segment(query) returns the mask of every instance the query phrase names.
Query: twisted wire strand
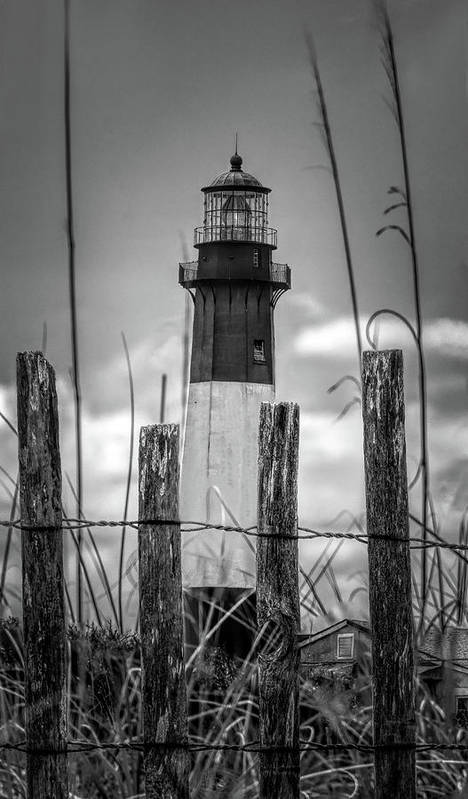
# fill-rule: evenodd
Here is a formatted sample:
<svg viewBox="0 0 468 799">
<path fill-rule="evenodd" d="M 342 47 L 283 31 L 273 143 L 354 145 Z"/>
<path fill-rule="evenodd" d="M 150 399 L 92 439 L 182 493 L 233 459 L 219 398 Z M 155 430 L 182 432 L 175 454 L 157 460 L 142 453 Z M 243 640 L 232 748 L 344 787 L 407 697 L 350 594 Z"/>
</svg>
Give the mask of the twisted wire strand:
<svg viewBox="0 0 468 799">
<path fill-rule="evenodd" d="M 200 532 L 221 531 L 239 533 L 252 537 L 261 538 L 270 538 L 288 540 L 311 540 L 321 538 L 331 538 L 355 541 L 367 545 L 370 540 L 374 541 L 379 540 L 393 542 L 409 543 L 411 549 L 422 549 L 437 548 L 455 551 L 468 552 L 468 544 L 453 543 L 439 540 L 429 541 L 416 537 L 376 535 L 369 535 L 365 533 L 338 532 L 332 531 L 319 531 L 308 527 L 298 526 L 298 534 L 294 535 L 271 532 L 259 532 L 255 526 L 247 528 L 237 526 L 187 520 L 155 518 L 125 521 L 121 520 L 86 520 L 67 517 L 63 519 L 64 525 L 52 525 L 46 526 L 23 523 L 20 518 L 13 520 L 0 520 L 0 527 L 24 530 L 44 531 L 61 529 L 66 532 L 90 527 L 99 528 L 109 528 L 126 526 L 138 531 L 140 527 L 148 525 L 173 526 L 181 526 L 181 532 Z"/>
<path fill-rule="evenodd" d="M 76 754 L 102 750 L 109 751 L 133 751 L 144 752 L 157 749 L 162 750 L 185 750 L 193 752 L 216 751 L 229 751 L 259 753 L 264 752 L 325 751 L 357 751 L 371 754 L 377 751 L 406 751 L 410 750 L 419 753 L 434 751 L 468 751 L 468 743 L 453 742 L 445 743 L 431 743 L 393 742 L 386 744 L 326 743 L 311 742 L 300 740 L 297 746 L 262 746 L 258 739 L 245 744 L 218 744 L 196 743 L 185 740 L 177 741 L 123 741 L 103 743 L 93 743 L 86 741 L 73 740 L 67 741 L 65 746 L 52 748 L 28 747 L 26 741 L 0 744 L 0 751 L 16 751 L 23 754 L 40 755 L 57 755 Z"/>
</svg>

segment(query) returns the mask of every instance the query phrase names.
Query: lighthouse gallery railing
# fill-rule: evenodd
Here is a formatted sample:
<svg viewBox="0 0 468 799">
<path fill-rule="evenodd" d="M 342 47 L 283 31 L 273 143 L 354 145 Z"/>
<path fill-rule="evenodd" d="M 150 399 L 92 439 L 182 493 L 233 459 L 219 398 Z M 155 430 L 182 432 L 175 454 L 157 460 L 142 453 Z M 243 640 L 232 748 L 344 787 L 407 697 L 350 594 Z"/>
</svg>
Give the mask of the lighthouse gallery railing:
<svg viewBox="0 0 468 799">
<path fill-rule="evenodd" d="M 199 275 L 199 265 L 198 261 L 192 261 L 179 264 L 179 283 L 182 285 L 190 284 L 200 280 L 207 279 L 211 280 L 216 278 Z M 290 287 L 291 283 L 291 272 L 290 268 L 287 264 L 271 263 L 269 266 L 268 277 L 268 281 L 274 284 L 279 284 Z M 232 269 L 233 274 L 231 276 L 231 270 L 228 264 L 223 271 L 222 279 L 226 280 L 238 278 L 238 272 Z M 252 280 L 262 281 L 262 277 L 257 273 L 251 276 Z M 246 275 L 241 279 L 249 279 Z"/>
<path fill-rule="evenodd" d="M 266 227 L 258 227 L 247 225 L 223 225 L 206 225 L 195 228 L 194 233 L 194 244 L 195 246 L 216 241 L 236 241 L 255 242 L 269 245 L 276 248 L 277 244 L 277 229 Z"/>
</svg>

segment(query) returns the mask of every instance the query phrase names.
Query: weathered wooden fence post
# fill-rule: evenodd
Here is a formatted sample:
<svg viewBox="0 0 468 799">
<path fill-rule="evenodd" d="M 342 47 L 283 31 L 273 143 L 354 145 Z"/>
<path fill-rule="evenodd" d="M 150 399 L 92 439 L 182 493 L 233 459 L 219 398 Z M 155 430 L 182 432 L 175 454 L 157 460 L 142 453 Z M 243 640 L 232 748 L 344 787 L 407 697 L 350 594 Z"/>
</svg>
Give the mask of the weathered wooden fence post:
<svg viewBox="0 0 468 799">
<path fill-rule="evenodd" d="M 143 686 L 142 697 L 146 799 L 189 799 L 189 761 L 183 637 L 183 619 L 180 524 L 164 524 L 179 518 L 178 500 L 179 478 L 178 452 L 179 430 L 178 425 L 156 425 L 141 428 L 139 459 L 139 519 L 150 521 L 139 526 L 140 620 Z"/>
<path fill-rule="evenodd" d="M 415 739 L 414 657 L 407 485 L 405 440 L 402 354 L 400 350 L 363 352 L 362 375 L 362 406 L 364 429 L 364 447 L 369 569 L 369 596 L 372 642 L 374 745 L 384 747 L 375 751 L 375 799 L 416 799 L 415 753 L 412 749 Z"/>
<path fill-rule="evenodd" d="M 57 404 L 54 370 L 40 352 L 25 352 L 17 355 L 17 390 L 19 465 L 22 530 L 23 604 L 26 737 L 28 753 L 26 762 L 27 796 L 31 799 L 68 799 L 67 759 L 66 750 L 67 728 L 65 702 L 66 679 L 65 656 L 66 649 L 63 574 L 63 552 L 61 498 L 61 474 Z"/>
<path fill-rule="evenodd" d="M 262 635 L 259 658 L 259 693 L 260 737 L 261 747 L 273 747 L 272 751 L 261 752 L 259 756 L 260 799 L 299 799 L 300 768 L 298 686 L 299 653 L 297 647 L 297 637 L 300 621 L 298 574 L 297 510 L 297 483 L 299 424 L 299 407 L 293 403 L 262 403 L 260 413 L 258 495 L 258 532 L 270 536 L 257 538 L 257 625 Z"/>
</svg>

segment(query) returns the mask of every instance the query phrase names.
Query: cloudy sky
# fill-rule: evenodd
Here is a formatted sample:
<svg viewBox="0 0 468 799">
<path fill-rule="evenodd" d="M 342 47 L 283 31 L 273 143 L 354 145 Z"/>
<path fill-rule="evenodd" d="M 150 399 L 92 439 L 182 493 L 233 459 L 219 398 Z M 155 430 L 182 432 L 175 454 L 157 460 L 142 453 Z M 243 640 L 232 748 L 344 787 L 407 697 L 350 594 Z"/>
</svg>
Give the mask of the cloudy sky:
<svg viewBox="0 0 468 799">
<path fill-rule="evenodd" d="M 277 398 L 298 401 L 301 407 L 300 519 L 305 525 L 328 526 L 343 509 L 360 517 L 364 509 L 360 410 L 355 406 L 340 422 L 335 420 L 354 393 L 349 382 L 330 395 L 326 390 L 344 375 L 358 373 L 347 279 L 333 186 L 318 128 L 319 115 L 303 31 L 310 30 L 315 38 L 340 169 L 355 269 L 362 328 L 373 311 L 387 306 L 415 318 L 409 256 L 403 240 L 391 234 L 377 238 L 390 186 L 403 184 L 397 133 L 387 105 L 390 95 L 381 63 L 379 34 L 370 0 L 256 0 L 176 0 L 71 0 L 72 144 L 79 340 L 84 428 L 84 511 L 89 517 L 120 517 L 123 511 L 129 444 L 129 388 L 120 331 L 126 333 L 134 377 L 137 426 L 158 421 L 161 374 L 168 373 L 168 421 L 181 420 L 183 291 L 178 285 L 178 264 L 187 248 L 192 259 L 192 229 L 202 221 L 202 186 L 227 167 L 236 129 L 245 167 L 272 189 L 270 222 L 278 229 L 279 247 L 274 259 L 292 266 L 293 288 L 276 306 Z M 468 499 L 468 453 L 467 152 L 466 5 L 463 0 L 392 0 L 389 7 L 394 30 L 408 140 L 428 370 L 429 433 L 431 486 L 443 534 L 453 537 Z M 0 411 L 15 423 L 15 352 L 40 347 L 47 324 L 47 355 L 57 371 L 61 409 L 63 469 L 74 480 L 73 410 L 70 377 L 71 358 L 66 239 L 63 110 L 63 9 L 60 0 L 4 0 L 0 7 L 0 231 L 2 287 L 0 297 Z M 418 460 L 418 410 L 413 346 L 401 326 L 383 320 L 379 327 L 379 346 L 403 347 L 406 367 L 408 470 L 412 475 Z M 352 573 L 365 565 L 359 545 L 344 545 L 335 561 L 344 595 L 349 594 Z M 0 465 L 14 478 L 16 470 L 16 440 L 4 423 L 0 427 Z M 0 516 L 9 514 L 11 483 L 1 472 Z M 115 561 L 115 537 L 99 533 L 107 563 Z M 302 548 L 304 565 L 311 565 L 320 546 Z M 136 514 L 136 496 L 133 490 L 130 516 Z M 397 211 L 393 221 L 404 223 L 404 212 Z M 74 507 L 65 487 L 66 506 Z"/>
</svg>

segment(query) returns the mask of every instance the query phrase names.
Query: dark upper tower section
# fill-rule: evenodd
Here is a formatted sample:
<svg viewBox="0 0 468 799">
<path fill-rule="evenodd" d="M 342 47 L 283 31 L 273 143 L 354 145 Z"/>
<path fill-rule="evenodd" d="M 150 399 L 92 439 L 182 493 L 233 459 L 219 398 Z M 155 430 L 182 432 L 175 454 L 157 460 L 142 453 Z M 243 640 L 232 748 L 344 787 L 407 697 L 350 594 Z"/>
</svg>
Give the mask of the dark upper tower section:
<svg viewBox="0 0 468 799">
<path fill-rule="evenodd" d="M 194 245 L 198 250 L 198 261 L 180 264 L 179 283 L 191 292 L 195 305 L 191 373 L 191 382 L 214 380 L 274 383 L 273 309 L 280 295 L 290 288 L 290 270 L 287 264 L 272 263 L 272 251 L 277 247 L 277 231 L 268 226 L 268 196 L 271 190 L 261 184 L 257 178 L 242 170 L 242 158 L 237 152 L 230 158 L 230 169 L 217 176 L 209 185 L 202 188 L 204 195 L 204 217 L 202 226 L 194 229 Z"/>
</svg>

